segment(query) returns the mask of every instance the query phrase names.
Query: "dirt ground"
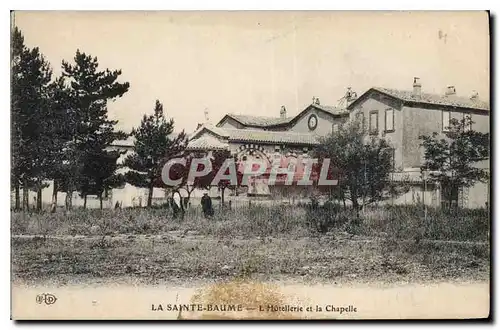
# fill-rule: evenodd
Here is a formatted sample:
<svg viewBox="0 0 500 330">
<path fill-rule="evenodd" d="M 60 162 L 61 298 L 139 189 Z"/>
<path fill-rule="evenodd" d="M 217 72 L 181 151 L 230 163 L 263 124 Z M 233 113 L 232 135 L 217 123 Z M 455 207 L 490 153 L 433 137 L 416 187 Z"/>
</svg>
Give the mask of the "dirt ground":
<svg viewBox="0 0 500 330">
<path fill-rule="evenodd" d="M 163 235 L 117 235 L 112 237 L 80 236 L 45 237 L 29 236 L 13 236 L 11 240 L 12 248 L 12 280 L 17 283 L 41 283 L 47 281 L 56 284 L 98 283 L 113 279 L 131 279 L 145 285 L 152 285 L 166 281 L 177 284 L 190 283 L 201 280 L 220 280 L 240 278 L 248 278 L 261 280 L 299 278 L 302 282 L 341 283 L 355 282 L 402 283 L 413 283 L 443 281 L 470 282 L 489 280 L 490 268 L 489 244 L 429 241 L 395 241 L 339 234 L 315 237 L 291 238 L 258 237 L 253 239 L 234 237 L 225 239 L 190 234 L 183 232 L 171 232 Z"/>
</svg>

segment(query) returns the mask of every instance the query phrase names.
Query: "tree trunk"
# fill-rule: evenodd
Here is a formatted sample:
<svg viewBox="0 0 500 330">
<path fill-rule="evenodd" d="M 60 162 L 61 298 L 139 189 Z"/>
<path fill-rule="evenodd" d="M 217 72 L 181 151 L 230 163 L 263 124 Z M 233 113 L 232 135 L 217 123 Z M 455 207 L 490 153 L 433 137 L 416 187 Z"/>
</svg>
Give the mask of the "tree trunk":
<svg viewBox="0 0 500 330">
<path fill-rule="evenodd" d="M 224 198 L 225 188 L 221 188 L 221 205 L 223 209 L 224 206 Z"/>
<path fill-rule="evenodd" d="M 359 218 L 360 205 L 359 204 L 357 198 L 353 198 L 352 200 L 352 204 L 354 209 L 356 213 L 356 217 Z"/>
<path fill-rule="evenodd" d="M 87 196 L 85 193 L 83 197 L 84 199 L 84 201 L 83 208 L 86 209 L 87 201 Z"/>
<path fill-rule="evenodd" d="M 72 199 L 74 188 L 72 178 L 70 178 L 68 184 L 65 201 L 66 210 L 68 211 L 72 210 Z"/>
<path fill-rule="evenodd" d="M 148 189 L 149 189 L 148 192 L 147 206 L 149 209 L 152 205 L 153 189 L 154 188 L 152 183 L 151 183 Z M 182 201 L 181 202 L 182 204 Z"/>
<path fill-rule="evenodd" d="M 29 211 L 29 192 L 26 179 L 23 179 L 23 200 L 22 207 L 23 211 Z"/>
<path fill-rule="evenodd" d="M 67 212 L 68 211 L 72 210 L 72 198 L 73 192 L 72 190 L 68 190 L 66 193 L 65 204 Z"/>
<path fill-rule="evenodd" d="M 42 209 L 42 193 L 43 189 L 40 183 L 40 186 L 37 187 L 37 203 L 36 208 L 39 213 Z"/>
<path fill-rule="evenodd" d="M 15 188 L 15 211 L 19 211 L 20 207 L 20 189 L 19 182 L 16 181 Z"/>
<path fill-rule="evenodd" d="M 194 186 L 192 190 L 187 189 L 187 198 L 185 202 L 186 204 L 186 208 L 187 208 L 190 201 L 190 197 L 192 192 L 193 192 L 194 188 Z"/>
<path fill-rule="evenodd" d="M 57 182 L 55 179 L 53 182 L 52 203 L 51 204 L 51 213 L 52 213 L 56 212 L 57 206 L 57 201 L 58 193 Z"/>
<path fill-rule="evenodd" d="M 348 209 L 347 208 L 346 201 L 345 193 L 342 189 L 340 193 L 341 194 L 341 198 L 343 203 L 344 210 Z"/>
<path fill-rule="evenodd" d="M 103 203 L 102 192 L 99 196 L 100 204 L 100 208 L 102 211 L 103 207 Z"/>
<path fill-rule="evenodd" d="M 57 181 L 55 180 L 54 179 L 53 184 L 52 201 L 56 203 L 57 206 L 58 189 Z"/>
</svg>

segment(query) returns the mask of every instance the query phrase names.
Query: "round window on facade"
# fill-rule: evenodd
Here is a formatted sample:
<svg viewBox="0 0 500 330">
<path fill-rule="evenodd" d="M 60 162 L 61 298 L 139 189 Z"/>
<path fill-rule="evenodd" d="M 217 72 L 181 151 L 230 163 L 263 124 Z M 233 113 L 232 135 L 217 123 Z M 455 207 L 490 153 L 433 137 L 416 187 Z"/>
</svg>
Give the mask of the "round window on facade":
<svg viewBox="0 0 500 330">
<path fill-rule="evenodd" d="M 316 129 L 318 122 L 317 116 L 315 114 L 311 114 L 309 117 L 308 122 L 308 126 L 310 130 L 312 130 Z"/>
</svg>

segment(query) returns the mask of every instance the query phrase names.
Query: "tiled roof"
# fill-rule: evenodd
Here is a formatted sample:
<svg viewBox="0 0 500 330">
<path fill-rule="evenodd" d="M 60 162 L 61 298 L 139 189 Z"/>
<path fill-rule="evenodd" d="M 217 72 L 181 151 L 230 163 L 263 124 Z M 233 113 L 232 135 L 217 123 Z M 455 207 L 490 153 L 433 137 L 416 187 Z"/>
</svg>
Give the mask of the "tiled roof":
<svg viewBox="0 0 500 330">
<path fill-rule="evenodd" d="M 228 143 L 223 142 L 216 138 L 216 137 L 206 134 L 196 139 L 192 140 L 188 143 L 187 150 L 224 150 L 228 149 Z"/>
<path fill-rule="evenodd" d="M 312 104 L 312 106 L 317 108 L 326 112 L 328 112 L 334 115 L 339 115 L 344 114 L 349 112 L 345 109 L 333 106 L 330 106 L 318 104 Z"/>
<path fill-rule="evenodd" d="M 296 116 L 284 118 L 278 117 L 255 116 L 235 114 L 231 113 L 226 115 L 247 126 L 262 127 L 267 127 L 287 124 L 291 122 L 299 116 L 311 106 L 323 111 L 329 113 L 333 115 L 341 115 L 349 112 L 345 109 L 340 108 L 333 106 L 324 105 L 316 104 L 312 104 Z"/>
<path fill-rule="evenodd" d="M 279 144 L 283 143 L 287 144 L 310 145 L 316 145 L 318 142 L 317 137 L 313 134 L 309 134 L 284 131 L 269 131 L 245 129 L 232 129 L 215 127 L 211 125 L 203 125 L 192 135 L 195 139 L 191 142 L 197 141 L 195 137 L 200 135 L 204 129 L 208 130 L 228 141 L 250 142 L 265 143 Z M 214 136 L 213 139 L 218 140 Z"/>
<path fill-rule="evenodd" d="M 136 140 L 134 136 L 129 136 L 127 139 L 123 140 L 116 140 L 111 143 L 111 146 L 118 147 L 134 147 L 135 140 Z M 181 132 L 174 132 L 170 134 L 169 137 L 173 138 L 177 137 L 180 133 Z M 190 135 L 188 134 L 185 135 L 189 138 Z"/>
<path fill-rule="evenodd" d="M 411 102 L 431 104 L 475 109 L 488 110 L 490 109 L 489 105 L 487 102 L 477 99 L 472 99 L 455 95 L 448 96 L 444 95 L 424 93 L 421 93 L 421 96 L 417 96 L 413 95 L 412 91 L 401 90 L 377 87 L 371 88 L 373 89 L 404 101 Z"/>
<path fill-rule="evenodd" d="M 220 128 L 209 123 L 204 123 L 206 124 L 203 124 L 194 132 L 190 135 L 190 139 L 192 136 L 193 138 L 197 136 L 202 130 L 207 129 L 218 135 L 222 137 L 227 136 L 227 134 L 223 128 Z"/>
<path fill-rule="evenodd" d="M 229 140 L 247 142 L 276 143 L 299 144 L 310 145 L 314 145 L 318 143 L 317 138 L 312 134 L 307 134 L 291 132 L 275 131 L 263 131 L 259 130 L 239 129 L 223 129 L 227 132 Z"/>
<path fill-rule="evenodd" d="M 293 119 L 292 117 L 288 118 L 275 117 L 255 116 L 244 115 L 234 114 L 231 113 L 226 115 L 230 117 L 243 124 L 243 125 L 252 126 L 264 127 L 278 125 L 287 123 Z"/>
</svg>

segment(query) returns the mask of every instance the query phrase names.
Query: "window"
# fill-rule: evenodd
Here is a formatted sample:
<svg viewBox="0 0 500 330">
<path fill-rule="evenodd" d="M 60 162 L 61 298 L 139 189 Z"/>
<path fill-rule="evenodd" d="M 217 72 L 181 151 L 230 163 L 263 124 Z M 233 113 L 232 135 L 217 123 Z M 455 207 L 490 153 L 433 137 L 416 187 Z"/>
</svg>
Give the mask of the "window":
<svg viewBox="0 0 500 330">
<path fill-rule="evenodd" d="M 449 130 L 450 120 L 450 112 L 448 111 L 442 111 L 442 129 L 443 131 L 447 131 Z"/>
<path fill-rule="evenodd" d="M 332 128 L 332 132 L 335 133 L 337 133 L 339 131 L 339 127 L 338 124 L 333 124 Z"/>
<path fill-rule="evenodd" d="M 388 132 L 393 132 L 394 130 L 394 110 L 392 109 L 386 109 L 385 114 L 385 131 Z"/>
<path fill-rule="evenodd" d="M 351 120 L 355 121 L 355 122 L 359 123 L 359 124 L 364 131 L 365 127 L 365 121 L 364 114 L 361 110 L 357 109 L 353 114 L 351 118 Z"/>
<path fill-rule="evenodd" d="M 370 134 L 378 134 L 378 111 L 371 111 L 370 114 L 369 120 Z"/>
<path fill-rule="evenodd" d="M 472 118 L 470 114 L 464 114 L 464 118 L 465 122 L 464 131 L 468 131 L 472 130 Z"/>
</svg>

